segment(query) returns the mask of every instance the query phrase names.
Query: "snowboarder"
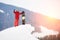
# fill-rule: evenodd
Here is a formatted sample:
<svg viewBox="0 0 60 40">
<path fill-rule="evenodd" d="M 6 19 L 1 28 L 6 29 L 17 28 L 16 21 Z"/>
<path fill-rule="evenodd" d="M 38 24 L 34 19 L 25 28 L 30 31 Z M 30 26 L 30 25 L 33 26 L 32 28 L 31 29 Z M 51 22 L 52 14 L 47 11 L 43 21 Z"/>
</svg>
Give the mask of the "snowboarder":
<svg viewBox="0 0 60 40">
<path fill-rule="evenodd" d="M 17 10 L 14 10 L 15 18 L 14 25 L 15 27 L 18 26 L 19 22 L 18 24 L 19 20 L 19 15 L 23 14 Z"/>
</svg>

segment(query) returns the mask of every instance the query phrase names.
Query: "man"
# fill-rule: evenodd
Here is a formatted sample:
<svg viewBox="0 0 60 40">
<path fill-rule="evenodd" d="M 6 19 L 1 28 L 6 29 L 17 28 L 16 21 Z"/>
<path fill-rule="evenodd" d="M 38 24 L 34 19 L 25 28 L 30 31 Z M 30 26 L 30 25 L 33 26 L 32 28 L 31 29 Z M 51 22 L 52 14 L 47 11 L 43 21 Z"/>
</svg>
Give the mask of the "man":
<svg viewBox="0 0 60 40">
<path fill-rule="evenodd" d="M 19 17 L 22 13 L 17 10 L 14 10 L 15 18 L 14 25 L 15 27 L 18 26 L 19 22 Z"/>
</svg>

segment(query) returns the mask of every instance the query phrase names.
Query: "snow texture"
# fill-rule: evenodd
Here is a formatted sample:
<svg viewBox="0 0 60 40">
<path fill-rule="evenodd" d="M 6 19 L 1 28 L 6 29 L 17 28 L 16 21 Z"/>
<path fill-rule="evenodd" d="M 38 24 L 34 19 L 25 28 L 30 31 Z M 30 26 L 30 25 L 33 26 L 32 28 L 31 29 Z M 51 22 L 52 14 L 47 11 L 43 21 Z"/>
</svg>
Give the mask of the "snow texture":
<svg viewBox="0 0 60 40">
<path fill-rule="evenodd" d="M 3 9 L 2 11 L 0 8 L 0 13 L 5 13 Z"/>
<path fill-rule="evenodd" d="M 36 38 L 40 37 L 44 37 L 48 35 L 57 35 L 59 33 L 56 31 L 50 30 L 42 26 L 40 26 L 41 32 L 40 33 L 36 32 L 32 34 L 30 33 L 35 30 L 34 27 L 33 28 L 30 24 L 26 24 L 24 25 L 20 25 L 16 27 L 12 27 L 4 30 L 0 32 L 0 40 L 39 40 Z"/>
<path fill-rule="evenodd" d="M 25 25 L 21 25 L 16 27 L 12 27 L 7 29 L 0 32 L 0 40 L 39 40 L 36 38 L 32 35 L 31 36 L 31 32 L 35 29 L 32 27 L 30 26 L 32 25 L 27 24 Z"/>
</svg>

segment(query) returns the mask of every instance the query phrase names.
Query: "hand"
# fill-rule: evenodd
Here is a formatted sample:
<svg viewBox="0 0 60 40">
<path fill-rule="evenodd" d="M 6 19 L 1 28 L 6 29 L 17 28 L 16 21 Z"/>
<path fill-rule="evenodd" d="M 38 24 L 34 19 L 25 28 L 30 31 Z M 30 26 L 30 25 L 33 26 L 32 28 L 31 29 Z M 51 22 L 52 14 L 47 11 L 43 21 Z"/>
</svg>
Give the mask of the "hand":
<svg viewBox="0 0 60 40">
<path fill-rule="evenodd" d="M 22 14 L 26 12 L 22 11 Z"/>
</svg>

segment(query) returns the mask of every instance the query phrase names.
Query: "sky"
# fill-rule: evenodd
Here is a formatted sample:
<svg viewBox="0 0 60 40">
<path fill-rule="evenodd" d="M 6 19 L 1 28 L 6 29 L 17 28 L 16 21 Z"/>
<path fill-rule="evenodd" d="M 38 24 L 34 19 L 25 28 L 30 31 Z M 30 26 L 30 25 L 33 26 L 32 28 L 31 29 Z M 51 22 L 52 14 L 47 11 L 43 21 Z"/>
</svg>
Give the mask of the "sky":
<svg viewBox="0 0 60 40">
<path fill-rule="evenodd" d="M 48 16 L 60 19 L 60 0 L 11 0 L 13 1 L 9 0 L 0 0 L 0 2 L 2 2 L 8 4 L 14 5 L 20 7 L 22 7 L 32 11 L 40 13 Z"/>
</svg>

